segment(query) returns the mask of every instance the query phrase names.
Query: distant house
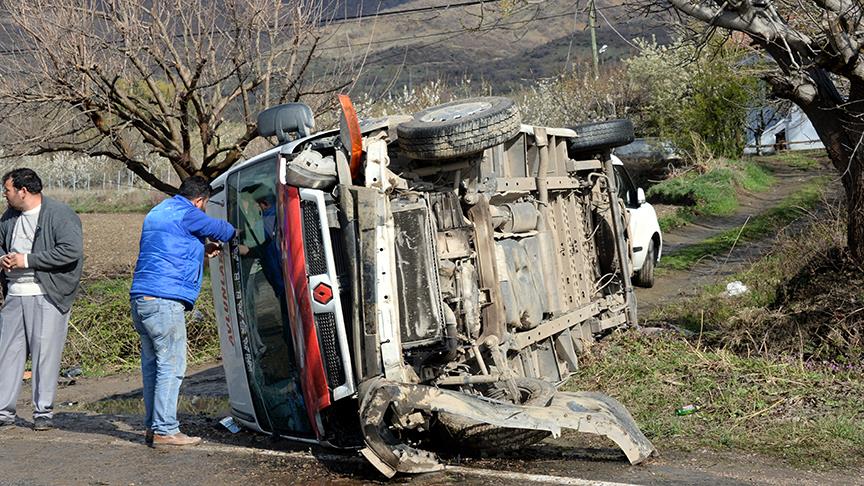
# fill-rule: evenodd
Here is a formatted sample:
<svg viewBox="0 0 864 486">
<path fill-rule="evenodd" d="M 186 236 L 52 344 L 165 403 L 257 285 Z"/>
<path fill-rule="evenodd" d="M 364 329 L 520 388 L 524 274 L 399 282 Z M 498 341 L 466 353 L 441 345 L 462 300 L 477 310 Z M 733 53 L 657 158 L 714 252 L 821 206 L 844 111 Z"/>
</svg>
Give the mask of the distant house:
<svg viewBox="0 0 864 486">
<path fill-rule="evenodd" d="M 784 116 L 767 107 L 760 110 L 754 110 L 748 118 L 748 141 L 743 153 L 750 155 L 759 154 L 767 154 L 783 150 L 801 150 L 822 149 L 824 146 L 809 119 L 796 105 L 792 105 Z M 758 127 L 764 127 L 761 131 Z"/>
</svg>

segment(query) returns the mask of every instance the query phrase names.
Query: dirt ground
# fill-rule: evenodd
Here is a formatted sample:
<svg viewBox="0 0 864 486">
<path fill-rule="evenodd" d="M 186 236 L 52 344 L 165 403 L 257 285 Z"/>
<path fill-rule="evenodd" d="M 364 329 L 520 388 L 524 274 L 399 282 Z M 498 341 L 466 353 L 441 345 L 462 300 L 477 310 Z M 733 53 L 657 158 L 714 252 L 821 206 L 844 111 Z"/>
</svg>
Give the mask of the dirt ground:
<svg viewBox="0 0 864 486">
<path fill-rule="evenodd" d="M 762 162 L 771 167 L 776 182 L 767 192 L 746 194 L 739 197 L 739 207 L 732 216 L 702 218 L 694 223 L 663 234 L 663 253 L 669 253 L 679 248 L 697 243 L 734 228 L 740 228 L 752 218 L 779 204 L 783 199 L 817 178 L 832 174 L 832 170 L 822 167 L 806 171 L 788 167 L 779 163 Z M 650 289 L 636 288 L 639 315 L 646 315 L 656 306 L 665 302 L 694 294 L 707 285 L 719 282 L 760 258 L 770 250 L 772 239 L 768 238 L 762 241 L 739 245 L 726 255 L 714 258 L 707 258 L 688 271 L 677 271 L 666 269 L 657 278 L 657 285 Z M 839 195 L 842 188 L 838 181 L 834 181 L 828 191 Z M 658 214 L 665 210 L 660 206 Z"/>
<path fill-rule="evenodd" d="M 145 214 L 81 214 L 85 258 L 84 269 L 86 278 L 95 278 L 106 276 L 131 274 L 137 258 L 141 228 Z"/>
</svg>

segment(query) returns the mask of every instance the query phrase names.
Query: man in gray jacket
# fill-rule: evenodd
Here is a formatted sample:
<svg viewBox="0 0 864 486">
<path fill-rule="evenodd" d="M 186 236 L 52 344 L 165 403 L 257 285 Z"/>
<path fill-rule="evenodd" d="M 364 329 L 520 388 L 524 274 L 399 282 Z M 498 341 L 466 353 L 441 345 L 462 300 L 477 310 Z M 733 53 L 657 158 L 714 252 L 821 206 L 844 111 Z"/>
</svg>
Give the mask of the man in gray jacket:
<svg viewBox="0 0 864 486">
<path fill-rule="evenodd" d="M 3 286 L 4 302 L 0 312 L 0 429 L 15 423 L 16 405 L 28 351 L 32 361 L 32 391 L 34 430 L 46 430 L 52 428 L 53 401 L 55 396 L 62 352 L 66 337 L 71 306 L 78 291 L 83 262 L 83 243 L 81 223 L 77 214 L 66 205 L 42 195 L 42 182 L 32 169 L 19 168 L 2 175 L 3 193 L 9 206 L 0 219 L 0 282 Z"/>
</svg>

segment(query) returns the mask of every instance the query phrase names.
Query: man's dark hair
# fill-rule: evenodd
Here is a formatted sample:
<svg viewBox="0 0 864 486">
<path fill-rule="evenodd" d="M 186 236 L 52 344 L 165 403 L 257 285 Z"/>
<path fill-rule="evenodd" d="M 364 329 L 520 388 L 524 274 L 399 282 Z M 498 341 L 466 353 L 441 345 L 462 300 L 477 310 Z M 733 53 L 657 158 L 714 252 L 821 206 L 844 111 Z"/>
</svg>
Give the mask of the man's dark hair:
<svg viewBox="0 0 864 486">
<path fill-rule="evenodd" d="M 28 168 L 17 168 L 4 174 L 2 180 L 4 185 L 6 181 L 11 179 L 13 187 L 20 190 L 20 189 L 25 188 L 32 194 L 37 194 L 41 193 L 42 187 L 42 182 L 36 172 Z"/>
<path fill-rule="evenodd" d="M 183 181 L 179 189 L 178 194 L 185 197 L 190 200 L 192 200 L 200 197 L 209 198 L 211 195 L 211 187 L 208 181 L 204 178 L 200 176 L 191 176 Z"/>
</svg>

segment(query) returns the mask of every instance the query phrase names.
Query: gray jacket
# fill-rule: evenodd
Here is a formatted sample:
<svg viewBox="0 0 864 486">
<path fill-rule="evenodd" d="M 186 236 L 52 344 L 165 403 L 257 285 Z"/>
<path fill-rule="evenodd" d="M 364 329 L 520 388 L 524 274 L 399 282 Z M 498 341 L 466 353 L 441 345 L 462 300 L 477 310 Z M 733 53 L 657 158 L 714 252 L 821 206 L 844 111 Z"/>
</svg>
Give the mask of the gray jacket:
<svg viewBox="0 0 864 486">
<path fill-rule="evenodd" d="M 34 269 L 35 277 L 45 292 L 45 296 L 61 313 L 69 312 L 78 290 L 83 266 L 83 239 L 80 218 L 71 208 L 64 204 L 43 195 L 41 208 L 35 233 L 32 251 L 28 256 L 28 267 Z M 15 224 L 21 212 L 9 207 L 0 218 L 0 255 L 7 254 L 11 245 Z M 8 291 L 5 273 L 0 271 L 4 297 Z"/>
</svg>

